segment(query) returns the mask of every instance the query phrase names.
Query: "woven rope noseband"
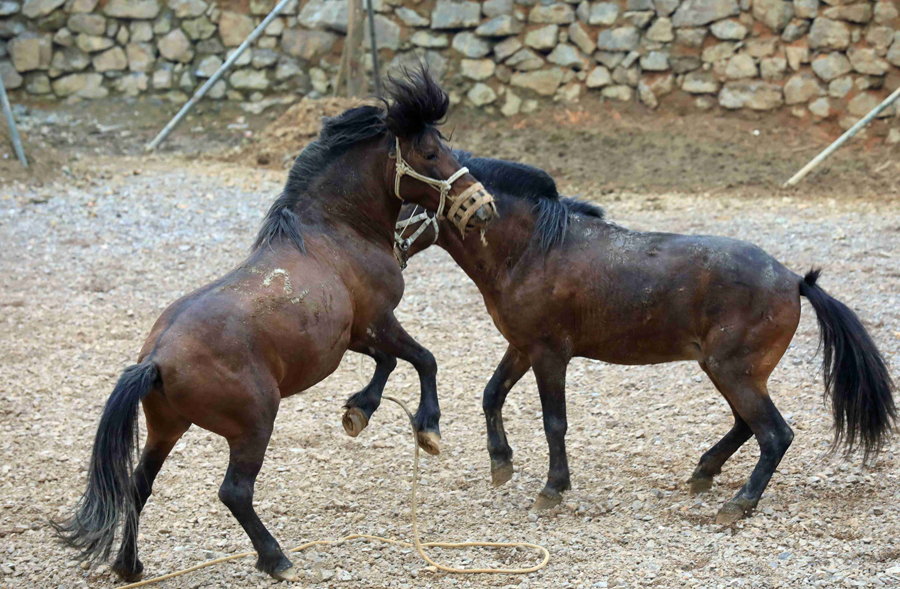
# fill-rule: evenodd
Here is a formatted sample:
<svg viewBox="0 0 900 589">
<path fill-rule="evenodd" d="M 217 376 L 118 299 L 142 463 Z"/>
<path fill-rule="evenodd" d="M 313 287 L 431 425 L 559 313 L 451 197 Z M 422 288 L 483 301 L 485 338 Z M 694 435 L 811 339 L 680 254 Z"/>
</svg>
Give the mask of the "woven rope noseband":
<svg viewBox="0 0 900 589">
<path fill-rule="evenodd" d="M 440 200 L 434 217 L 429 216 L 427 211 L 416 215 L 418 204 L 412 216 L 396 224 L 395 239 L 395 253 L 402 268 L 405 268 L 405 257 L 399 254 L 405 253 L 418 237 L 422 235 L 430 224 L 434 227 L 434 238 L 432 244 L 437 241 L 439 232 L 439 221 L 444 219 L 444 211 L 453 183 L 468 172 L 468 167 L 462 167 L 446 180 L 437 179 L 419 174 L 402 158 L 399 138 L 395 138 L 395 194 L 398 199 L 404 200 L 400 193 L 400 184 L 402 177 L 406 175 L 425 183 L 440 191 Z M 485 205 L 493 206 L 493 198 L 479 181 L 454 198 L 450 197 L 451 203 L 447 216 L 465 237 L 469 222 L 477 211 Z M 402 234 L 412 223 L 421 222 L 416 231 L 408 238 L 403 239 Z"/>
</svg>

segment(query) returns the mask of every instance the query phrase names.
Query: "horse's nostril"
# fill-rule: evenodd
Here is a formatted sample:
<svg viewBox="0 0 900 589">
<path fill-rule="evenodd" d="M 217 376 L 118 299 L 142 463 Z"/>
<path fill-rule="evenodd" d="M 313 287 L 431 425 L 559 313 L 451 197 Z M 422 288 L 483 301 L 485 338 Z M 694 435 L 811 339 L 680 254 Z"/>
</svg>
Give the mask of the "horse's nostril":
<svg viewBox="0 0 900 589">
<path fill-rule="evenodd" d="M 491 220 L 493 217 L 493 211 L 491 207 L 485 204 L 476 211 L 476 218 L 480 221 L 486 222 Z"/>
</svg>

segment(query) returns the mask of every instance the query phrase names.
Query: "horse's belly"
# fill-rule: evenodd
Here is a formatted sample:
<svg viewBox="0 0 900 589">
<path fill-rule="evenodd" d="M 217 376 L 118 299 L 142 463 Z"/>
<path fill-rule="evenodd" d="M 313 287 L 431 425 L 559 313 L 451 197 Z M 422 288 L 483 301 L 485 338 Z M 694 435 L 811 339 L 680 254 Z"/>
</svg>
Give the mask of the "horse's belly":
<svg viewBox="0 0 900 589">
<path fill-rule="evenodd" d="M 330 292 L 321 296 L 307 297 L 299 300 L 295 297 L 281 304 L 277 311 L 265 320 L 271 348 L 274 352 L 273 370 L 279 377 L 279 386 L 282 396 L 290 396 L 315 385 L 336 370 L 350 343 L 352 330 L 353 314 L 349 299 L 345 292 Z"/>
</svg>

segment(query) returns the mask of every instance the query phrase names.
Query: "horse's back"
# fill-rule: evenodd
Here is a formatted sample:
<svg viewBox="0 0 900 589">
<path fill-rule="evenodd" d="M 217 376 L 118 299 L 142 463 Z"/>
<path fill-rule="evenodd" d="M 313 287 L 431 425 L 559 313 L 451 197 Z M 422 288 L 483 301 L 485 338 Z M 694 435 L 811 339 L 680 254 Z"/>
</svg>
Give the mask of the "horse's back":
<svg viewBox="0 0 900 589">
<path fill-rule="evenodd" d="M 736 325 L 745 325 L 783 309 L 786 325 L 799 316 L 798 276 L 756 245 L 729 238 L 632 231 L 601 220 L 581 218 L 572 223 L 566 242 L 547 253 L 542 259 L 529 260 L 528 269 L 515 278 L 517 297 L 507 300 L 505 329 L 512 338 L 529 338 L 545 329 L 556 333 L 562 324 L 575 354 L 619 364 L 643 364 L 702 358 L 703 344 L 711 330 Z M 526 326 L 521 317 L 546 317 L 549 312 L 558 320 L 550 327 L 543 321 Z M 533 305 L 533 312 L 523 311 Z"/>
</svg>

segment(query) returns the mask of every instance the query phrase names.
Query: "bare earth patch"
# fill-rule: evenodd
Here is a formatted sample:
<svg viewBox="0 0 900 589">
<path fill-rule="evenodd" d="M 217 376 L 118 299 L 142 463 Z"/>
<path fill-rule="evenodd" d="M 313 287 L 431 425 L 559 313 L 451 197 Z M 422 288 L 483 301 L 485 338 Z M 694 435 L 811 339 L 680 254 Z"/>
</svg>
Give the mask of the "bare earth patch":
<svg viewBox="0 0 900 589">
<path fill-rule="evenodd" d="M 421 529 L 423 539 L 524 541 L 547 545 L 553 556 L 547 569 L 527 576 L 452 576 L 430 571 L 413 551 L 360 542 L 294 556 L 306 587 L 516 587 L 521 589 L 619 587 L 895 587 L 900 585 L 900 458 L 895 440 L 870 468 L 829 455 L 831 414 L 823 403 L 815 319 L 807 302 L 793 343 L 769 383 L 773 398 L 797 435 L 754 516 L 729 528 L 713 524 L 717 508 L 746 480 L 759 453 L 752 439 L 727 465 L 709 494 L 690 498 L 685 483 L 701 454 L 732 426 L 728 406 L 694 363 L 629 368 L 576 359 L 569 368 L 567 441 L 574 485 L 560 508 L 537 516 L 528 511 L 546 476 L 547 454 L 534 378 L 528 374 L 510 395 L 504 416 L 517 467 L 511 481 L 497 490 L 491 484 L 479 395 L 506 347 L 486 313 L 477 290 L 444 252 L 434 249 L 411 261 L 398 318 L 439 360 L 438 384 L 443 413 L 441 456 L 423 458 Z M 166 155 L 149 159 L 80 154 L 67 174 L 40 179 L 27 177 L 0 185 L 0 532 L 0 587 L 118 587 L 106 567 L 85 570 L 56 542 L 45 522 L 73 504 L 83 489 L 87 460 L 100 411 L 121 370 L 131 363 L 159 311 L 175 298 L 220 275 L 242 260 L 266 209 L 282 187 L 286 172 Z M 692 152 L 646 153 L 647 173 L 628 183 L 618 165 L 639 165 L 583 150 L 610 140 L 609 153 L 640 153 L 636 146 L 675 145 L 678 133 L 641 127 L 604 138 L 597 122 L 554 124 L 548 118 L 491 125 L 474 117 L 458 124 L 453 144 L 488 155 L 517 156 L 552 170 L 564 189 L 605 206 L 610 219 L 635 229 L 728 235 L 757 243 L 797 272 L 822 265 L 821 285 L 861 314 L 897 376 L 900 371 L 900 207 L 895 186 L 884 188 L 866 166 L 890 161 L 890 152 L 858 145 L 847 152 L 847 176 L 866 179 L 855 188 L 840 176 L 844 196 L 829 187 L 792 194 L 771 189 L 788 165 L 772 161 L 765 148 L 744 151 L 736 186 L 724 187 L 727 170 L 686 166 Z M 313 539 L 364 533 L 410 539 L 409 493 L 412 452 L 406 420 L 392 404 L 384 404 L 360 437 L 351 440 L 340 425 L 344 398 L 360 388 L 360 357 L 350 354 L 333 377 L 283 403 L 255 496 L 259 513 L 285 548 Z M 216 496 L 228 460 L 225 441 L 192 427 L 167 460 L 142 519 L 140 550 L 149 577 L 250 548 L 248 539 Z M 273 583 L 248 558 L 166 582 L 159 587 L 266 587 Z M 522 566 L 534 561 L 530 552 L 432 551 L 436 560 L 457 566 Z M 707 143 L 696 143 L 696 162 L 719 162 L 750 140 L 712 124 Z M 386 391 L 415 404 L 419 382 L 411 367 L 400 365 Z M 373 363 L 362 360 L 361 377 L 368 379 Z M 682 184 L 675 181 L 679 165 L 687 170 Z M 754 121 L 731 121 L 740 132 Z"/>
</svg>

